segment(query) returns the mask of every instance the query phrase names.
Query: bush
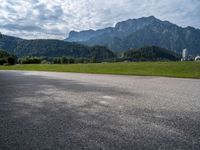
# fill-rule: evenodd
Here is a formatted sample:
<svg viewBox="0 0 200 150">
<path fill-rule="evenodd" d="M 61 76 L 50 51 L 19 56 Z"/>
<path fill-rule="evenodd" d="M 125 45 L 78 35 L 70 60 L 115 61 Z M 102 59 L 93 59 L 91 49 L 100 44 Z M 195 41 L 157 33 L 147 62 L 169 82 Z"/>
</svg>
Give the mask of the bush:
<svg viewBox="0 0 200 150">
<path fill-rule="evenodd" d="M 0 50 L 0 65 L 4 65 L 5 64 L 10 65 L 14 65 L 15 64 L 17 59 L 16 56 L 10 54 L 4 50 Z"/>
<path fill-rule="evenodd" d="M 52 64 L 50 62 L 46 60 L 42 60 L 41 64 Z"/>
<path fill-rule="evenodd" d="M 7 63 L 10 65 L 14 65 L 16 62 L 16 57 L 14 56 L 9 56 L 7 59 Z"/>
<path fill-rule="evenodd" d="M 4 65 L 6 62 L 7 64 L 7 62 L 5 58 L 0 58 L 0 65 Z"/>
<path fill-rule="evenodd" d="M 21 64 L 40 64 L 42 61 L 43 60 L 39 57 L 28 57 L 30 56 L 22 58 L 21 58 L 17 61 Z"/>
</svg>

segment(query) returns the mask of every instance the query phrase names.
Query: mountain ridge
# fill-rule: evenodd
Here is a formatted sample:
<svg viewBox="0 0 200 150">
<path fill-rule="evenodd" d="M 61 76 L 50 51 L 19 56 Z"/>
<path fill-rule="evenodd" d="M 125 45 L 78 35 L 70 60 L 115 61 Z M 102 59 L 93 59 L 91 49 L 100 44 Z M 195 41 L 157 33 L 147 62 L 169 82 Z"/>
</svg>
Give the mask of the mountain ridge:
<svg viewBox="0 0 200 150">
<path fill-rule="evenodd" d="M 53 39 L 30 39 L 28 40 L 10 36 L 4 35 L 1 34 L 0 43 L 0 49 L 2 49 L 12 54 L 14 54 L 18 57 L 32 56 L 43 57 L 62 57 L 62 56 L 74 58 L 90 58 L 90 59 L 94 58 L 98 60 L 108 59 L 115 58 L 115 54 L 104 46 L 88 46 L 73 42 L 69 42 L 61 40 Z"/>
<path fill-rule="evenodd" d="M 200 54 L 200 30 L 189 26 L 184 28 L 172 23 L 168 21 L 162 21 L 152 16 L 149 17 L 144 17 L 136 19 L 130 19 L 118 23 L 113 27 L 109 27 L 104 29 L 96 30 L 88 30 L 76 32 L 77 31 L 71 31 L 66 41 L 74 42 L 78 42 L 87 45 L 103 45 L 109 48 L 114 51 L 120 51 L 127 50 L 133 48 L 137 48 L 145 46 L 153 46 L 153 45 L 168 49 L 174 50 L 176 52 L 180 53 L 184 48 L 188 48 L 192 54 Z"/>
</svg>

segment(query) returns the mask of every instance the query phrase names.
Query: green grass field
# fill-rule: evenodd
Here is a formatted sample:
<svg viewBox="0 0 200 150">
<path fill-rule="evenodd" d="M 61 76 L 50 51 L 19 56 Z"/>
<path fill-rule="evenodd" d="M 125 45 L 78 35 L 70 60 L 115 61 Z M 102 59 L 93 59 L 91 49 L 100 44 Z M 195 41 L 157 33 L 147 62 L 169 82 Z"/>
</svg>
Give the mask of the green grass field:
<svg viewBox="0 0 200 150">
<path fill-rule="evenodd" d="M 27 65 L 3 66 L 0 66 L 0 70 L 19 70 L 40 71 L 46 71 L 65 72 L 70 72 L 85 73 L 106 74 L 110 74 L 129 75 L 150 76 L 161 76 L 170 77 L 191 78 L 199 78 L 200 80 L 200 62 L 136 62 L 132 63 L 112 63 L 90 64 L 71 64 L 61 65 L 49 64 Z"/>
</svg>

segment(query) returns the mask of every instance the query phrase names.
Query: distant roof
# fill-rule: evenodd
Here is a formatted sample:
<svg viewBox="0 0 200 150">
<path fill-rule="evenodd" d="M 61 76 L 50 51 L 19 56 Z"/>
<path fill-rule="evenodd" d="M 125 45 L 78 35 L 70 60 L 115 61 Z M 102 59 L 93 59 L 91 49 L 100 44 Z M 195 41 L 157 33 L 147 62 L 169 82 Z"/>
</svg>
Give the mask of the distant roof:
<svg viewBox="0 0 200 150">
<path fill-rule="evenodd" d="M 195 59 L 196 60 L 200 60 L 200 56 L 196 56 Z"/>
</svg>

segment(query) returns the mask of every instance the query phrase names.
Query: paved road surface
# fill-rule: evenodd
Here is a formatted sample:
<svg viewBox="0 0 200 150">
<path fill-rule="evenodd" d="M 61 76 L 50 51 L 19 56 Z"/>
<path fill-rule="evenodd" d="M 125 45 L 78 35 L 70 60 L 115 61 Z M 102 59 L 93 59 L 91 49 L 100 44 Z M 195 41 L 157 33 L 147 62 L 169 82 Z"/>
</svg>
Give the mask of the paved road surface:
<svg viewBox="0 0 200 150">
<path fill-rule="evenodd" d="M 143 77 L 125 76 L 64 73 L 30 72 L 8 71 L 0 71 L 0 150 L 77 150 L 81 149 L 96 150 L 100 149 L 111 150 L 119 150 L 126 149 L 132 150 L 136 149 L 161 150 L 167 149 L 181 150 L 200 149 L 200 80 L 153 77 Z"/>
</svg>

